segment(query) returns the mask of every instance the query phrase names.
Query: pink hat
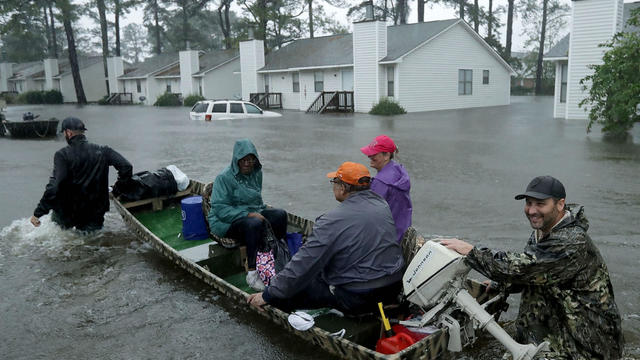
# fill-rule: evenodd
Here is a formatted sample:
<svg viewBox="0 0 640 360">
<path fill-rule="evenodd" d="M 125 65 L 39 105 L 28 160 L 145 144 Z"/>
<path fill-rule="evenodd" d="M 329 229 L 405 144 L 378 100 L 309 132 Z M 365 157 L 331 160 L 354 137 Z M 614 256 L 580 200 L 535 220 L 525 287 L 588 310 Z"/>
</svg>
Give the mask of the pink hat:
<svg viewBox="0 0 640 360">
<path fill-rule="evenodd" d="M 381 152 L 394 153 L 397 149 L 396 145 L 391 138 L 385 135 L 378 135 L 372 142 L 366 146 L 361 148 L 361 152 L 368 156 L 372 156 Z"/>
</svg>

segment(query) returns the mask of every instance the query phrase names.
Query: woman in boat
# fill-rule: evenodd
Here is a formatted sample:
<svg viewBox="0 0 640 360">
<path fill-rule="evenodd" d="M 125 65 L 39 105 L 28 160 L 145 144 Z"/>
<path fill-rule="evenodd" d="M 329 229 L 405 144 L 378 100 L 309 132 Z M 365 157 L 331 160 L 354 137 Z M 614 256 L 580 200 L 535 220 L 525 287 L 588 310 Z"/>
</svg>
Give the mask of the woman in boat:
<svg viewBox="0 0 640 360">
<path fill-rule="evenodd" d="M 211 233 L 219 237 L 229 237 L 245 243 L 247 248 L 248 273 L 246 277 L 247 284 L 254 289 L 260 291 L 264 290 L 264 285 L 256 270 L 256 250 L 263 247 L 266 222 L 270 223 L 275 236 L 280 239 L 286 236 L 287 214 L 283 209 L 266 208 L 261 196 L 262 184 L 262 166 L 259 160 L 257 151 L 253 143 L 248 139 L 237 140 L 234 146 L 231 164 L 218 175 L 213 184 L 211 199 L 211 209 L 207 217 Z"/>
<path fill-rule="evenodd" d="M 410 178 L 405 168 L 400 164 L 393 160 L 395 154 L 397 153 L 398 149 L 393 140 L 389 137 L 385 135 L 379 135 L 368 145 L 360 149 L 370 160 L 370 166 L 378 171 L 377 175 L 371 180 L 371 190 L 383 197 L 387 202 L 390 208 L 395 224 L 397 235 L 397 241 L 400 243 L 405 232 L 411 224 L 412 212 L 412 205 L 410 197 Z"/>
</svg>

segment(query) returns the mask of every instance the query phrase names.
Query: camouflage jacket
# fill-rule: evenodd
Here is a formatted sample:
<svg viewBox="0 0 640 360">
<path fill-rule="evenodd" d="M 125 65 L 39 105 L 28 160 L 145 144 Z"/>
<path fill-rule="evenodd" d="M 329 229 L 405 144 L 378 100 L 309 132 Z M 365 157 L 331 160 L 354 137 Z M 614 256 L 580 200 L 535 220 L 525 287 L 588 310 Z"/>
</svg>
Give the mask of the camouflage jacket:
<svg viewBox="0 0 640 360">
<path fill-rule="evenodd" d="M 589 224 L 580 205 L 568 205 L 570 215 L 553 228 L 549 234 L 536 241 L 535 230 L 522 253 L 494 252 L 485 248 L 475 248 L 468 254 L 466 261 L 469 266 L 493 280 L 521 289 L 522 295 L 516 326 L 517 330 L 516 339 L 521 342 L 538 344 L 545 340 L 550 342 L 552 353 L 546 356 L 555 359 L 617 359 L 621 357 L 623 348 L 621 320 L 615 301 L 608 270 L 598 250 L 587 233 Z"/>
</svg>

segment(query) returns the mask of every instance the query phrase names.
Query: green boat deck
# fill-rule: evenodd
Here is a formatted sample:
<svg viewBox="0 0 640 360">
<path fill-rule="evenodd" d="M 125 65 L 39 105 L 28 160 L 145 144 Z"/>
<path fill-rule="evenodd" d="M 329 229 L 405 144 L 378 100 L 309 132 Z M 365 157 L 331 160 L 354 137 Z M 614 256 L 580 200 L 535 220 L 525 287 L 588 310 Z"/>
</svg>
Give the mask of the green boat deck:
<svg viewBox="0 0 640 360">
<path fill-rule="evenodd" d="M 133 214 L 145 227 L 174 249 L 181 252 L 199 246 L 211 243 L 208 247 L 208 258 L 196 263 L 207 268 L 213 273 L 234 286 L 247 293 L 256 293 L 246 284 L 243 262 L 239 249 L 227 249 L 217 244 L 214 244 L 212 239 L 198 240 L 185 240 L 181 235 L 182 227 L 181 209 L 179 203 L 173 203 L 157 211 L 142 211 Z M 369 348 L 373 348 L 380 332 L 380 322 L 376 317 L 356 318 L 341 317 L 325 309 L 307 311 L 314 316 L 315 324 L 326 331 L 333 333 L 345 329 L 344 338 L 353 341 Z"/>
</svg>

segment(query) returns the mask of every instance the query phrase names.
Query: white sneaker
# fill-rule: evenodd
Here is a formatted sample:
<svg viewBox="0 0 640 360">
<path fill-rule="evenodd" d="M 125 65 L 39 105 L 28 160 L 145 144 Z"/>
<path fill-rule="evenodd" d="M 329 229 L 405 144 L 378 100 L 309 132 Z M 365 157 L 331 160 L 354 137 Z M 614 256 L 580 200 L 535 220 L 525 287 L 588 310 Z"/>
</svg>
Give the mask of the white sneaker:
<svg viewBox="0 0 640 360">
<path fill-rule="evenodd" d="M 260 292 L 265 290 L 265 286 L 263 282 L 260 278 L 259 275 L 256 270 L 252 270 L 247 273 L 246 277 L 246 281 L 247 285 L 251 287 L 253 289 Z"/>
</svg>

